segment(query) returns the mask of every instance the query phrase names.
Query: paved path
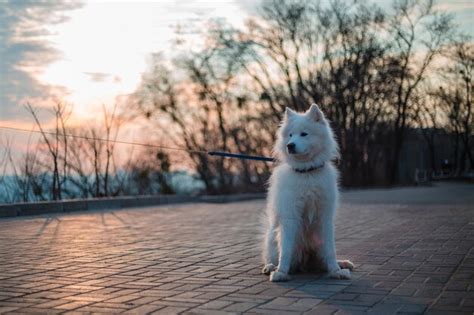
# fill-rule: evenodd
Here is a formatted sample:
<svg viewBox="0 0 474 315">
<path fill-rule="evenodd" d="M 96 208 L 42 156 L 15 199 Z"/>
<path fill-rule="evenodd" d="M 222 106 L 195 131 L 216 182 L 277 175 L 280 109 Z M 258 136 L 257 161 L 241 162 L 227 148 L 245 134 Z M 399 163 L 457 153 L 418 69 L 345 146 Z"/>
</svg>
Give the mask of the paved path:
<svg viewBox="0 0 474 315">
<path fill-rule="evenodd" d="M 171 314 L 182 312 L 192 314 L 234 313 L 275 314 L 301 313 L 324 314 L 354 314 L 368 311 L 374 314 L 406 313 L 453 314 L 473 314 L 474 307 L 474 208 L 465 192 L 472 192 L 472 186 L 461 185 L 455 190 L 452 185 L 408 190 L 410 194 L 399 194 L 401 190 L 346 192 L 337 220 L 337 242 L 339 258 L 351 258 L 357 268 L 351 281 L 326 280 L 315 274 L 296 275 L 291 282 L 280 284 L 271 283 L 260 272 L 258 219 L 265 202 L 257 201 L 228 204 L 194 204 L 103 212 L 8 219 L 0 220 L 0 313 L 49 313 L 74 312 Z M 372 201 L 368 204 L 363 200 L 374 198 L 376 193 L 391 196 L 398 193 L 404 200 L 395 199 L 385 203 Z M 442 204 L 430 202 L 435 195 L 443 196 Z M 416 202 L 410 202 L 410 196 L 416 196 Z"/>
</svg>

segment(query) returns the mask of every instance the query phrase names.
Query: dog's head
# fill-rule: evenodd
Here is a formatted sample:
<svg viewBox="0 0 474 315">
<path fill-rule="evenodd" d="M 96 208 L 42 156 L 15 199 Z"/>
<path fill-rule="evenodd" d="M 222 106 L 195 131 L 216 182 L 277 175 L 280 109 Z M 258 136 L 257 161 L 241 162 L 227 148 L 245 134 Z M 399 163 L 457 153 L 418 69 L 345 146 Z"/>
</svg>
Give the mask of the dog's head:
<svg viewBox="0 0 474 315">
<path fill-rule="evenodd" d="M 274 150 L 276 157 L 281 160 L 295 166 L 302 166 L 302 164 L 314 164 L 329 161 L 338 156 L 338 147 L 329 124 L 324 115 L 316 104 L 312 104 L 310 108 L 304 113 L 298 113 L 286 107 L 286 112 L 280 128 L 277 135 L 277 141 Z"/>
</svg>

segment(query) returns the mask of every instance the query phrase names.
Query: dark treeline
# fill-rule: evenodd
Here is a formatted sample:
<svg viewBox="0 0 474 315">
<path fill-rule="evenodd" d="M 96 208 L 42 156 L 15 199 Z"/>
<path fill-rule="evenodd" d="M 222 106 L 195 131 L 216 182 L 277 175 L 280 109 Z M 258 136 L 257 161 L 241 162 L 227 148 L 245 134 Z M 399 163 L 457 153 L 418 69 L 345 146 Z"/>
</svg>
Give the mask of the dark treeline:
<svg viewBox="0 0 474 315">
<path fill-rule="evenodd" d="M 474 54 L 471 39 L 457 33 L 455 23 L 448 14 L 436 11 L 433 1 L 396 0 L 387 11 L 367 1 L 331 1 L 326 5 L 311 1 L 265 1 L 257 16 L 248 20 L 244 29 L 235 29 L 221 21 L 210 22 L 210 31 L 203 40 L 204 48 L 197 52 L 183 54 L 170 62 L 157 55 L 134 98 L 134 108 L 160 128 L 175 129 L 172 140 L 190 149 L 234 151 L 263 155 L 270 154 L 277 126 L 286 105 L 302 112 L 313 102 L 321 106 L 331 121 L 339 140 L 342 156 L 339 163 L 342 184 L 348 186 L 397 184 L 402 182 L 400 164 L 402 149 L 409 130 L 420 127 L 429 146 L 432 164 L 428 169 L 435 170 L 436 138 L 440 133 L 449 134 L 453 141 L 452 158 L 456 174 L 473 167 L 472 144 L 472 70 Z M 254 187 L 263 185 L 269 171 L 266 165 L 189 154 L 189 158 L 205 184 L 208 193 L 233 191 L 239 187 Z"/>
<path fill-rule="evenodd" d="M 183 180 L 192 181 L 193 177 L 177 172 L 171 172 L 169 158 L 167 153 L 137 146 L 128 146 L 117 150 L 118 135 L 125 121 L 117 112 L 116 105 L 111 111 L 103 107 L 103 118 L 87 126 L 71 127 L 69 121 L 73 106 L 58 102 L 49 110 L 53 117 L 53 128 L 45 130 L 39 118 L 39 109 L 27 104 L 25 108 L 34 120 L 40 139 L 30 138 L 25 154 L 15 155 L 11 138 L 5 137 L 0 144 L 0 202 L 20 202 L 99 197 L 110 197 L 124 195 L 145 195 L 163 193 L 176 193 L 170 176 L 177 178 L 182 174 L 181 184 Z M 179 192 L 187 189 L 178 187 Z"/>
<path fill-rule="evenodd" d="M 42 133 L 40 143 L 31 146 L 25 155 L 15 160 L 10 149 L 12 143 L 5 142 L 0 157 L 0 180 L 8 201 L 98 197 L 137 194 L 173 193 L 186 183 L 188 190 L 213 194 L 264 190 L 272 165 L 268 163 L 210 157 L 204 154 L 172 152 L 131 148 L 118 154 L 114 143 L 92 140 L 96 137 L 115 140 L 126 120 L 137 119 L 150 129 L 145 142 L 202 151 L 216 150 L 270 156 L 279 122 L 286 106 L 303 112 L 312 103 L 318 103 L 329 118 L 338 138 L 342 156 L 338 164 L 343 186 L 393 185 L 413 182 L 414 175 L 406 167 L 409 161 L 417 165 L 418 157 L 407 146 L 416 134 L 426 148 L 428 165 L 419 165 L 429 172 L 441 171 L 440 159 L 449 159 L 451 176 L 459 176 L 474 169 L 473 136 L 472 81 L 474 58 L 473 39 L 460 33 L 450 15 L 436 10 L 433 1 L 396 0 L 385 10 L 370 2 L 333 0 L 328 2 L 265 0 L 256 15 L 248 19 L 242 29 L 233 28 L 222 20 L 210 21 L 200 49 L 176 54 L 171 61 L 156 53 L 139 89 L 128 100 L 125 107 L 103 112 L 103 121 L 95 127 L 68 128 L 69 107 L 59 102 L 52 108 L 56 124 L 52 134 Z M 27 106 L 39 129 L 43 130 L 34 107 Z M 65 133 L 81 135 L 89 139 L 61 137 Z M 173 172 L 185 168 L 191 176 Z M 415 152 L 422 150 L 420 142 L 415 142 Z M 180 174 L 182 181 L 173 181 Z M 6 169 L 12 173 L 7 180 Z"/>
</svg>

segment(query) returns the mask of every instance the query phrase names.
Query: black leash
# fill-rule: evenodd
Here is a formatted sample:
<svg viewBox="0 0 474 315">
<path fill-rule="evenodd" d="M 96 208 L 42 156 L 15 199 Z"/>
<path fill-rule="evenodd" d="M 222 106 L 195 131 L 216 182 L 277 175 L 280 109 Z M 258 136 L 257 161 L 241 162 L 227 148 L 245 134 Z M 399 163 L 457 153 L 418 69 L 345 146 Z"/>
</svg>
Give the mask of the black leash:
<svg viewBox="0 0 474 315">
<path fill-rule="evenodd" d="M 210 156 L 216 156 L 228 158 L 234 158 L 241 159 L 262 161 L 267 162 L 275 162 L 275 158 L 260 156 L 255 156 L 243 154 L 232 153 L 217 151 L 209 151 L 195 150 L 183 148 L 149 144 L 125 141 L 107 139 L 76 135 L 72 134 L 65 134 L 53 132 L 36 130 L 30 130 L 21 128 L 2 126 L 0 126 L 0 129 L 8 130 L 12 131 L 31 132 L 41 134 L 45 134 L 63 137 L 79 138 L 81 139 L 97 141 L 105 142 L 109 142 L 129 145 L 133 145 L 158 148 L 165 150 L 176 150 L 190 152 L 188 153 L 206 154 Z"/>
<path fill-rule="evenodd" d="M 270 162 L 275 162 L 275 159 L 273 158 L 261 156 L 257 156 L 242 154 L 224 152 L 216 151 L 208 151 L 207 154 L 211 156 L 217 156 L 231 158 L 243 159 Z"/>
</svg>

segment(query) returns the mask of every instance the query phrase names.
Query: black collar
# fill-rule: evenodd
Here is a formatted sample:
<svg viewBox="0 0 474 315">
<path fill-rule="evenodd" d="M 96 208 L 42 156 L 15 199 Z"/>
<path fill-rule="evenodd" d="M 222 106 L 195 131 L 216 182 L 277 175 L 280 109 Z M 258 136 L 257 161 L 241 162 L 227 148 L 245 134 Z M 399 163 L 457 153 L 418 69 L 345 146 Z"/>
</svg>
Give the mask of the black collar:
<svg viewBox="0 0 474 315">
<path fill-rule="evenodd" d="M 293 168 L 294 171 L 298 173 L 306 173 L 323 168 L 325 164 L 324 161 L 321 165 L 313 166 L 310 167 L 305 169 Z"/>
</svg>

